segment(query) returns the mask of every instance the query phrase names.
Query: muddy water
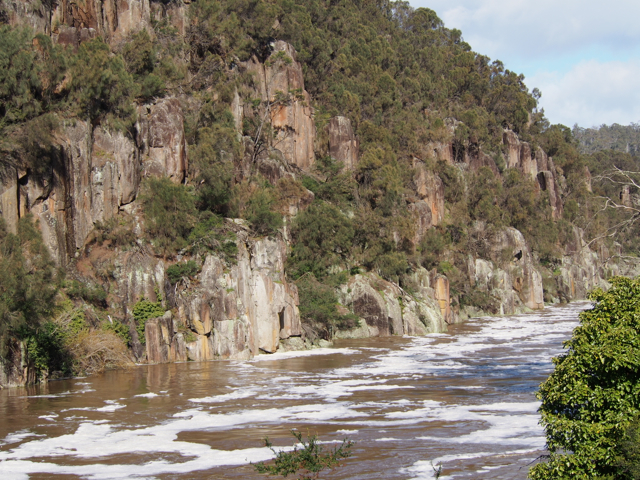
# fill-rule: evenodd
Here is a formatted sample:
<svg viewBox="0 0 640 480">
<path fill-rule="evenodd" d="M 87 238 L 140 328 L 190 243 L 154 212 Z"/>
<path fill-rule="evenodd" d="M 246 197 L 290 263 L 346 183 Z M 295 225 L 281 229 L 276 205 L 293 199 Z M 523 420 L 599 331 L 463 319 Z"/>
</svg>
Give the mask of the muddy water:
<svg viewBox="0 0 640 480">
<path fill-rule="evenodd" d="M 561 351 L 561 345 L 577 324 L 577 313 L 588 305 L 575 304 L 563 308 L 548 308 L 544 313 L 498 318 L 475 319 L 441 334 L 418 338 L 390 338 L 341 342 L 333 349 L 262 356 L 248 362 L 189 363 L 142 367 L 88 378 L 52 382 L 47 386 L 0 391 L 0 479 L 53 478 L 259 479 L 250 463 L 271 458 L 261 441 L 266 435 L 278 446 L 292 445 L 291 428 L 316 433 L 331 446 L 347 437 L 355 441 L 354 457 L 322 479 L 434 479 L 432 464 L 442 464 L 444 479 L 525 479 L 529 464 L 545 451 L 534 392 L 552 368 L 550 358 Z"/>
</svg>

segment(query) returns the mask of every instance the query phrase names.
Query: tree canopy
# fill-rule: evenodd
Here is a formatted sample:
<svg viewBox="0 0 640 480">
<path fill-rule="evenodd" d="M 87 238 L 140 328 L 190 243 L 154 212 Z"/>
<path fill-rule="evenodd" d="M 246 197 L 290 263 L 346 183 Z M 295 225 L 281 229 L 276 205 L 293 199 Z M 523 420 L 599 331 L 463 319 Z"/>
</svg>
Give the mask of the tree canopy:
<svg viewBox="0 0 640 480">
<path fill-rule="evenodd" d="M 607 292 L 597 289 L 591 293 L 590 299 L 594 301 L 594 307 L 580 314 L 580 326 L 575 329 L 572 338 L 564 344 L 568 351 L 554 359 L 555 370 L 541 386 L 538 396 L 542 401 L 540 411 L 550 454 L 548 461 L 538 464 L 531 469 L 530 476 L 533 480 L 587 479 L 596 478 L 625 479 L 638 478 L 629 475 L 629 470 L 620 459 L 628 449 L 623 450 L 625 434 L 633 420 L 640 412 L 640 278 L 633 279 L 618 277 L 612 279 L 612 288 Z"/>
</svg>

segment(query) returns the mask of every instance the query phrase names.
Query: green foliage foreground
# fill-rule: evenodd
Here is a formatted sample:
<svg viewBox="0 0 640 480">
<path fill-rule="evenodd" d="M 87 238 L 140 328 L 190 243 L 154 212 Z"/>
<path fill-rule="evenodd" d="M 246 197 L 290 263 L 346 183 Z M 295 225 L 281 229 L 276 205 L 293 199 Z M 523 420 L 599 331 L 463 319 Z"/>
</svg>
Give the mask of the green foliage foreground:
<svg viewBox="0 0 640 480">
<path fill-rule="evenodd" d="M 295 445 L 293 450 L 288 452 L 283 450 L 276 451 L 269 440 L 265 438 L 265 446 L 271 449 L 276 456 L 273 464 L 267 465 L 262 462 L 254 465 L 257 472 L 272 475 L 279 475 L 286 477 L 291 474 L 297 474 L 299 480 L 319 478 L 319 474 L 322 470 L 340 465 L 341 460 L 348 458 L 352 455 L 350 450 L 355 442 L 345 439 L 340 446 L 326 453 L 319 443 L 317 435 L 308 435 L 306 442 L 302 437 L 302 433 L 292 429 L 291 432 L 302 447 Z"/>
<path fill-rule="evenodd" d="M 554 359 L 555 370 L 541 386 L 538 396 L 542 401 L 541 412 L 550 454 L 548 461 L 534 466 L 529 474 L 533 480 L 562 479 L 636 479 L 629 457 L 628 439 L 632 423 L 640 411 L 640 278 L 632 279 L 617 277 L 611 280 L 612 288 L 607 292 L 597 289 L 589 296 L 595 303 L 594 308 L 580 314 L 580 326 L 575 329 L 572 337 L 565 345 L 569 351 Z"/>
</svg>

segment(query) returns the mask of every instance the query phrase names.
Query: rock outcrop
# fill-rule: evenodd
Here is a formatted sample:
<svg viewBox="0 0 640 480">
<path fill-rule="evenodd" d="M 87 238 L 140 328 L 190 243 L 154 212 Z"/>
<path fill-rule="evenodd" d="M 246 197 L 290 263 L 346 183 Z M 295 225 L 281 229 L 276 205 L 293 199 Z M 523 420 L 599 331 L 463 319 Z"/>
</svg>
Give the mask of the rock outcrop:
<svg viewBox="0 0 640 480">
<path fill-rule="evenodd" d="M 10 0 L 5 2 L 8 12 L 8 20 L 11 25 L 21 25 L 28 24 L 34 31 L 52 36 L 54 40 L 61 44 L 76 46 L 82 41 L 100 36 L 111 43 L 116 44 L 126 39 L 129 35 L 142 29 L 150 27 L 151 11 L 149 0 L 82 0 L 78 1 L 62 0 L 58 2 L 44 3 L 28 0 Z"/>
<path fill-rule="evenodd" d="M 429 227 L 433 225 L 438 225 L 443 221 L 445 210 L 444 205 L 445 199 L 444 184 L 437 174 L 428 170 L 424 162 L 414 158 L 413 163 L 415 174 L 413 181 L 418 198 L 426 203 L 431 211 L 431 218 Z M 428 222 L 424 221 L 425 225 Z"/>
<path fill-rule="evenodd" d="M 478 289 L 488 293 L 499 301 L 499 314 L 510 314 L 522 312 L 526 309 L 544 309 L 544 300 L 542 274 L 535 268 L 534 260 L 527 244 L 521 232 L 510 227 L 495 233 L 488 243 L 489 247 L 488 258 L 469 258 L 469 277 Z"/>
<path fill-rule="evenodd" d="M 347 171 L 355 171 L 358 162 L 359 148 L 359 142 L 354 133 L 349 119 L 341 115 L 331 118 L 327 127 L 328 133 L 329 153 L 331 157 L 343 164 L 343 168 Z"/>
<path fill-rule="evenodd" d="M 264 64 L 254 57 L 240 67 L 253 74 L 255 97 L 261 99 L 261 105 L 255 109 L 249 104 L 237 104 L 232 110 L 237 125 L 242 125 L 242 117 L 255 117 L 256 131 L 252 132 L 250 139 L 255 144 L 256 137 L 265 133 L 262 129 L 266 113 L 270 120 L 275 135 L 269 139 L 269 146 L 281 152 L 286 162 L 303 170 L 310 170 L 315 162 L 314 145 L 316 137 L 316 131 L 311 104 L 311 98 L 305 89 L 301 64 L 296 60 L 297 56 L 295 49 L 284 41 L 276 41 L 273 45 L 273 52 Z M 251 152 L 255 157 L 257 152 Z"/>
<path fill-rule="evenodd" d="M 5 221 L 7 227 L 10 232 L 15 233 L 17 228 L 17 224 L 20 217 L 19 208 L 18 181 L 18 171 L 16 167 L 12 166 L 2 166 L 0 173 L 0 213 Z"/>
<path fill-rule="evenodd" d="M 548 192 L 549 201 L 552 211 L 552 217 L 556 220 L 562 218 L 563 210 L 563 204 L 561 196 L 561 189 L 558 182 L 558 178 L 555 166 L 552 159 L 539 146 L 533 155 L 530 146 L 527 142 L 521 142 L 516 134 L 510 130 L 505 130 L 503 134 L 503 142 L 506 148 L 507 162 L 507 167 L 518 169 L 524 174 L 537 181 L 541 190 Z"/>
<path fill-rule="evenodd" d="M 171 312 L 169 311 L 161 317 L 150 319 L 145 323 L 145 340 L 147 356 L 147 362 L 153 364 L 174 362 L 187 360 L 187 351 L 183 333 L 178 333 L 177 326 L 173 321 Z"/>
<path fill-rule="evenodd" d="M 183 183 L 188 167 L 186 141 L 184 131 L 184 116 L 179 102 L 176 98 L 160 99 L 154 104 L 138 107 L 138 120 L 136 125 L 137 135 L 137 143 L 140 149 L 140 153 L 145 176 L 165 176 L 177 183 Z"/>
<path fill-rule="evenodd" d="M 338 337 L 353 338 L 398 335 L 422 335 L 446 330 L 446 319 L 442 311 L 440 303 L 435 299 L 437 293 L 431 288 L 428 271 L 421 269 L 415 274 L 416 278 L 417 291 L 412 295 L 392 283 L 386 281 L 372 273 L 356 275 L 345 285 L 341 287 L 340 293 L 341 301 L 360 317 L 360 326 L 352 331 L 339 332 Z M 447 296 L 447 307 L 449 300 Z"/>
<path fill-rule="evenodd" d="M 572 237 L 565 247 L 565 254 L 562 261 L 562 265 L 557 269 L 555 278 L 560 301 L 568 301 L 585 298 L 588 292 L 597 286 L 606 289 L 609 285 L 606 279 L 617 274 L 622 274 L 617 262 L 614 262 L 607 249 L 603 247 L 597 252 L 589 249 L 584 239 L 584 233 L 582 229 L 576 227 L 572 228 Z"/>
<path fill-rule="evenodd" d="M 10 352 L 7 360 L 0 356 L 0 388 L 7 387 L 16 387 L 35 383 L 36 379 L 36 370 L 34 365 L 29 360 L 27 353 L 25 342 L 17 341 L 12 341 L 8 347 Z"/>
<path fill-rule="evenodd" d="M 196 285 L 178 292 L 174 297 L 178 314 L 172 321 L 159 319 L 146 325 L 147 356 L 154 361 L 174 361 L 183 350 L 181 346 L 185 341 L 186 359 L 200 361 L 222 359 L 248 359 L 260 353 L 272 353 L 279 349 L 280 341 L 303 335 L 298 308 L 297 288 L 286 281 L 284 274 L 284 263 L 286 259 L 286 243 L 281 239 L 264 239 L 250 242 L 246 233 L 241 231 L 239 235 L 237 264 L 230 266 L 214 255 L 207 255 Z M 180 333 L 181 329 L 189 332 L 190 340 Z"/>
</svg>

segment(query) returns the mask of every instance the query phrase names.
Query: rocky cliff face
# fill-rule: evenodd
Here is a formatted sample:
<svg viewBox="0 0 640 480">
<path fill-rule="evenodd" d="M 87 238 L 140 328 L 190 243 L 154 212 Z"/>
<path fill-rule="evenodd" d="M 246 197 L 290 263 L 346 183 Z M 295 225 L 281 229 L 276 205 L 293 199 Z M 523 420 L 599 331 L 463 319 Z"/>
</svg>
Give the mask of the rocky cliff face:
<svg viewBox="0 0 640 480">
<path fill-rule="evenodd" d="M 353 276 L 340 290 L 342 304 L 348 306 L 361 318 L 359 327 L 351 331 L 339 332 L 338 337 L 353 338 L 398 335 L 421 335 L 445 331 L 448 319 L 449 299 L 447 291 L 442 305 L 438 298 L 438 281 L 433 282 L 426 270 L 422 269 L 415 273 L 419 289 L 412 296 L 396 285 L 382 279 L 373 273 Z M 433 289 L 431 283 L 436 283 Z"/>
<path fill-rule="evenodd" d="M 489 293 L 499 301 L 498 314 L 513 314 L 532 309 L 544 309 L 544 301 L 542 276 L 537 268 L 529 248 L 521 232 L 513 228 L 507 228 L 492 235 L 488 242 L 490 247 L 488 259 L 469 257 L 468 265 L 469 276 L 479 290 Z"/>
<path fill-rule="evenodd" d="M 237 128 L 241 126 L 245 117 L 253 118 L 256 126 L 245 142 L 252 151 L 251 164 L 245 166 L 244 177 L 249 176 L 249 172 L 256 160 L 266 164 L 275 156 L 268 150 L 258 150 L 261 135 L 265 135 L 268 120 L 273 131 L 267 138 L 267 146 L 277 151 L 286 165 L 309 171 L 315 162 L 314 146 L 316 138 L 316 131 L 310 97 L 304 86 L 302 67 L 296 59 L 297 55 L 292 46 L 282 41 L 276 41 L 273 46 L 273 51 L 264 64 L 255 57 L 241 64 L 239 68 L 250 73 L 253 78 L 252 97 L 262 100 L 259 106 L 244 104 L 238 96 L 231 108 Z"/>
<path fill-rule="evenodd" d="M 18 218 L 31 211 L 39 220 L 45 242 L 59 265 L 65 266 L 84 245 L 95 225 L 110 220 L 137 198 L 142 176 L 166 176 L 178 183 L 184 180 L 187 168 L 187 157 L 182 110 L 176 99 L 169 98 L 141 107 L 136 128 L 138 137 L 134 140 L 127 133 L 101 126 L 92 127 L 89 123 L 81 120 L 65 121 L 56 139 L 57 156 L 46 173 L 36 174 L 11 167 L 0 180 L 0 208 L 10 230 L 15 231 Z"/>
<path fill-rule="evenodd" d="M 161 318 L 148 321 L 145 330 L 147 360 L 152 363 L 193 360 L 198 361 L 221 359 L 248 359 L 260 353 L 272 353 L 278 350 L 281 341 L 303 336 L 298 307 L 298 297 L 295 285 L 288 283 L 284 276 L 284 262 L 286 258 L 286 243 L 280 239 L 249 240 L 247 232 L 239 232 L 239 252 L 236 265 L 228 265 L 217 256 L 207 255 L 203 267 L 195 282 L 189 287 L 181 286 L 171 295 L 177 313 L 173 318 L 170 311 Z"/>
<path fill-rule="evenodd" d="M 48 169 L 37 173 L 13 164 L 5 167 L 0 176 L 0 212 L 12 232 L 20 218 L 30 212 L 38 219 L 46 245 L 60 266 L 105 280 L 112 300 L 111 308 L 118 309 L 130 326 L 136 358 L 153 363 L 193 360 L 244 359 L 285 348 L 305 348 L 310 343 L 300 318 L 297 287 L 285 276 L 288 229 L 275 238 L 253 238 L 240 222 L 233 222 L 239 250 L 234 262 L 212 253 L 195 256 L 201 271 L 189 281 L 170 285 L 166 272 L 172 262 L 155 255 L 141 239 L 145 221 L 140 209 L 140 185 L 145 177 L 165 177 L 177 184 L 194 181 L 189 176 L 189 150 L 184 126 L 190 100 L 177 96 L 138 106 L 136 126 L 129 132 L 76 119 L 60 119 L 61 127 L 55 137 L 55 154 Z M 276 40 L 264 62 L 255 57 L 229 67 L 251 79 L 235 91 L 229 109 L 244 150 L 234 169 L 237 182 L 259 173 L 274 185 L 280 180 L 313 175 L 317 152 L 328 154 L 343 165 L 343 173 L 357 172 L 360 144 L 348 118 L 334 115 L 318 134 L 311 99 L 305 88 L 303 70 L 293 46 Z M 577 228 L 553 279 L 545 277 L 521 232 L 511 228 L 483 233 L 484 225 L 471 226 L 487 245 L 483 256 L 469 255 L 465 273 L 474 289 L 497 301 L 494 313 L 510 314 L 544 307 L 546 280 L 555 286 L 548 300 L 582 299 L 593 286 L 606 286 L 605 278 L 610 274 L 631 272 L 632 266 L 610 261 L 610 251 L 592 251 Z M 486 312 L 454 304 L 447 276 L 417 267 L 410 276 L 411 286 L 403 288 L 372 273 L 354 275 L 338 289 L 341 306 L 361 318 L 357 329 L 337 333 L 337 337 L 416 335 L 445 331 L 446 326 L 467 316 Z M 113 46 L 159 19 L 165 18 L 183 35 L 187 28 L 185 3 L 142 0 L 86 0 L 45 5 L 25 0 L 3 0 L 11 24 L 28 24 L 62 44 L 75 46 L 100 34 Z M 495 159 L 474 145 L 462 146 L 446 139 L 423 146 L 426 159 L 412 158 L 406 205 L 413 216 L 415 237 L 408 240 L 416 251 L 429 230 L 446 224 L 445 185 L 428 165 L 436 159 L 472 172 L 485 167 L 500 175 Z M 534 150 L 508 129 L 502 135 L 506 164 L 536 181 L 540 192 L 548 195 L 554 219 L 563 218 L 562 173 L 540 147 Z M 131 222 L 137 241 L 128 249 L 106 249 L 95 244 L 96 227 L 114 220 Z M 14 364 L 0 368 L 0 385 L 19 384 L 33 380 L 33 370 L 26 359 L 23 345 L 15 344 Z M 132 320 L 132 308 L 139 299 L 162 300 L 167 314 L 147 321 L 143 338 L 139 338 Z M 294 217 L 314 200 L 313 193 L 306 191 L 283 206 L 285 216 Z M 459 122 L 447 118 L 446 129 L 450 139 Z"/>
<path fill-rule="evenodd" d="M 63 0 L 59 2 L 41 2 L 30 0 L 5 0 L 3 3 L 11 25 L 28 25 L 37 32 L 49 35 L 60 44 L 77 46 L 82 41 L 99 36 L 114 44 L 121 42 L 130 34 L 150 26 L 152 11 L 157 15 L 156 20 L 161 15 L 171 15 L 179 25 L 179 19 L 184 17 L 184 13 L 180 14 L 180 10 L 184 10 L 184 3 L 178 1 L 174 8 L 160 8 L 161 3 L 147 0 L 85 0 L 75 1 Z"/>
<path fill-rule="evenodd" d="M 34 383 L 36 380 L 36 371 L 35 367 L 28 357 L 25 342 L 13 342 L 10 346 L 10 359 L 6 360 L 0 357 L 0 387 L 16 387 Z"/>
<path fill-rule="evenodd" d="M 328 133 L 328 146 L 330 156 L 343 164 L 343 168 L 348 171 L 355 171 L 358 162 L 359 150 L 359 141 L 355 136 L 349 119 L 341 115 L 331 118 L 327 127 Z"/>
<path fill-rule="evenodd" d="M 511 168 L 516 168 L 526 175 L 533 179 L 537 180 L 539 187 L 542 191 L 548 192 L 553 217 L 555 220 L 562 218 L 563 208 L 563 204 L 561 198 L 561 190 L 558 181 L 558 174 L 552 158 L 547 155 L 539 146 L 533 153 L 530 146 L 527 142 L 521 142 L 515 133 L 509 130 L 505 130 L 502 138 L 507 150 L 507 166 Z"/>
</svg>

